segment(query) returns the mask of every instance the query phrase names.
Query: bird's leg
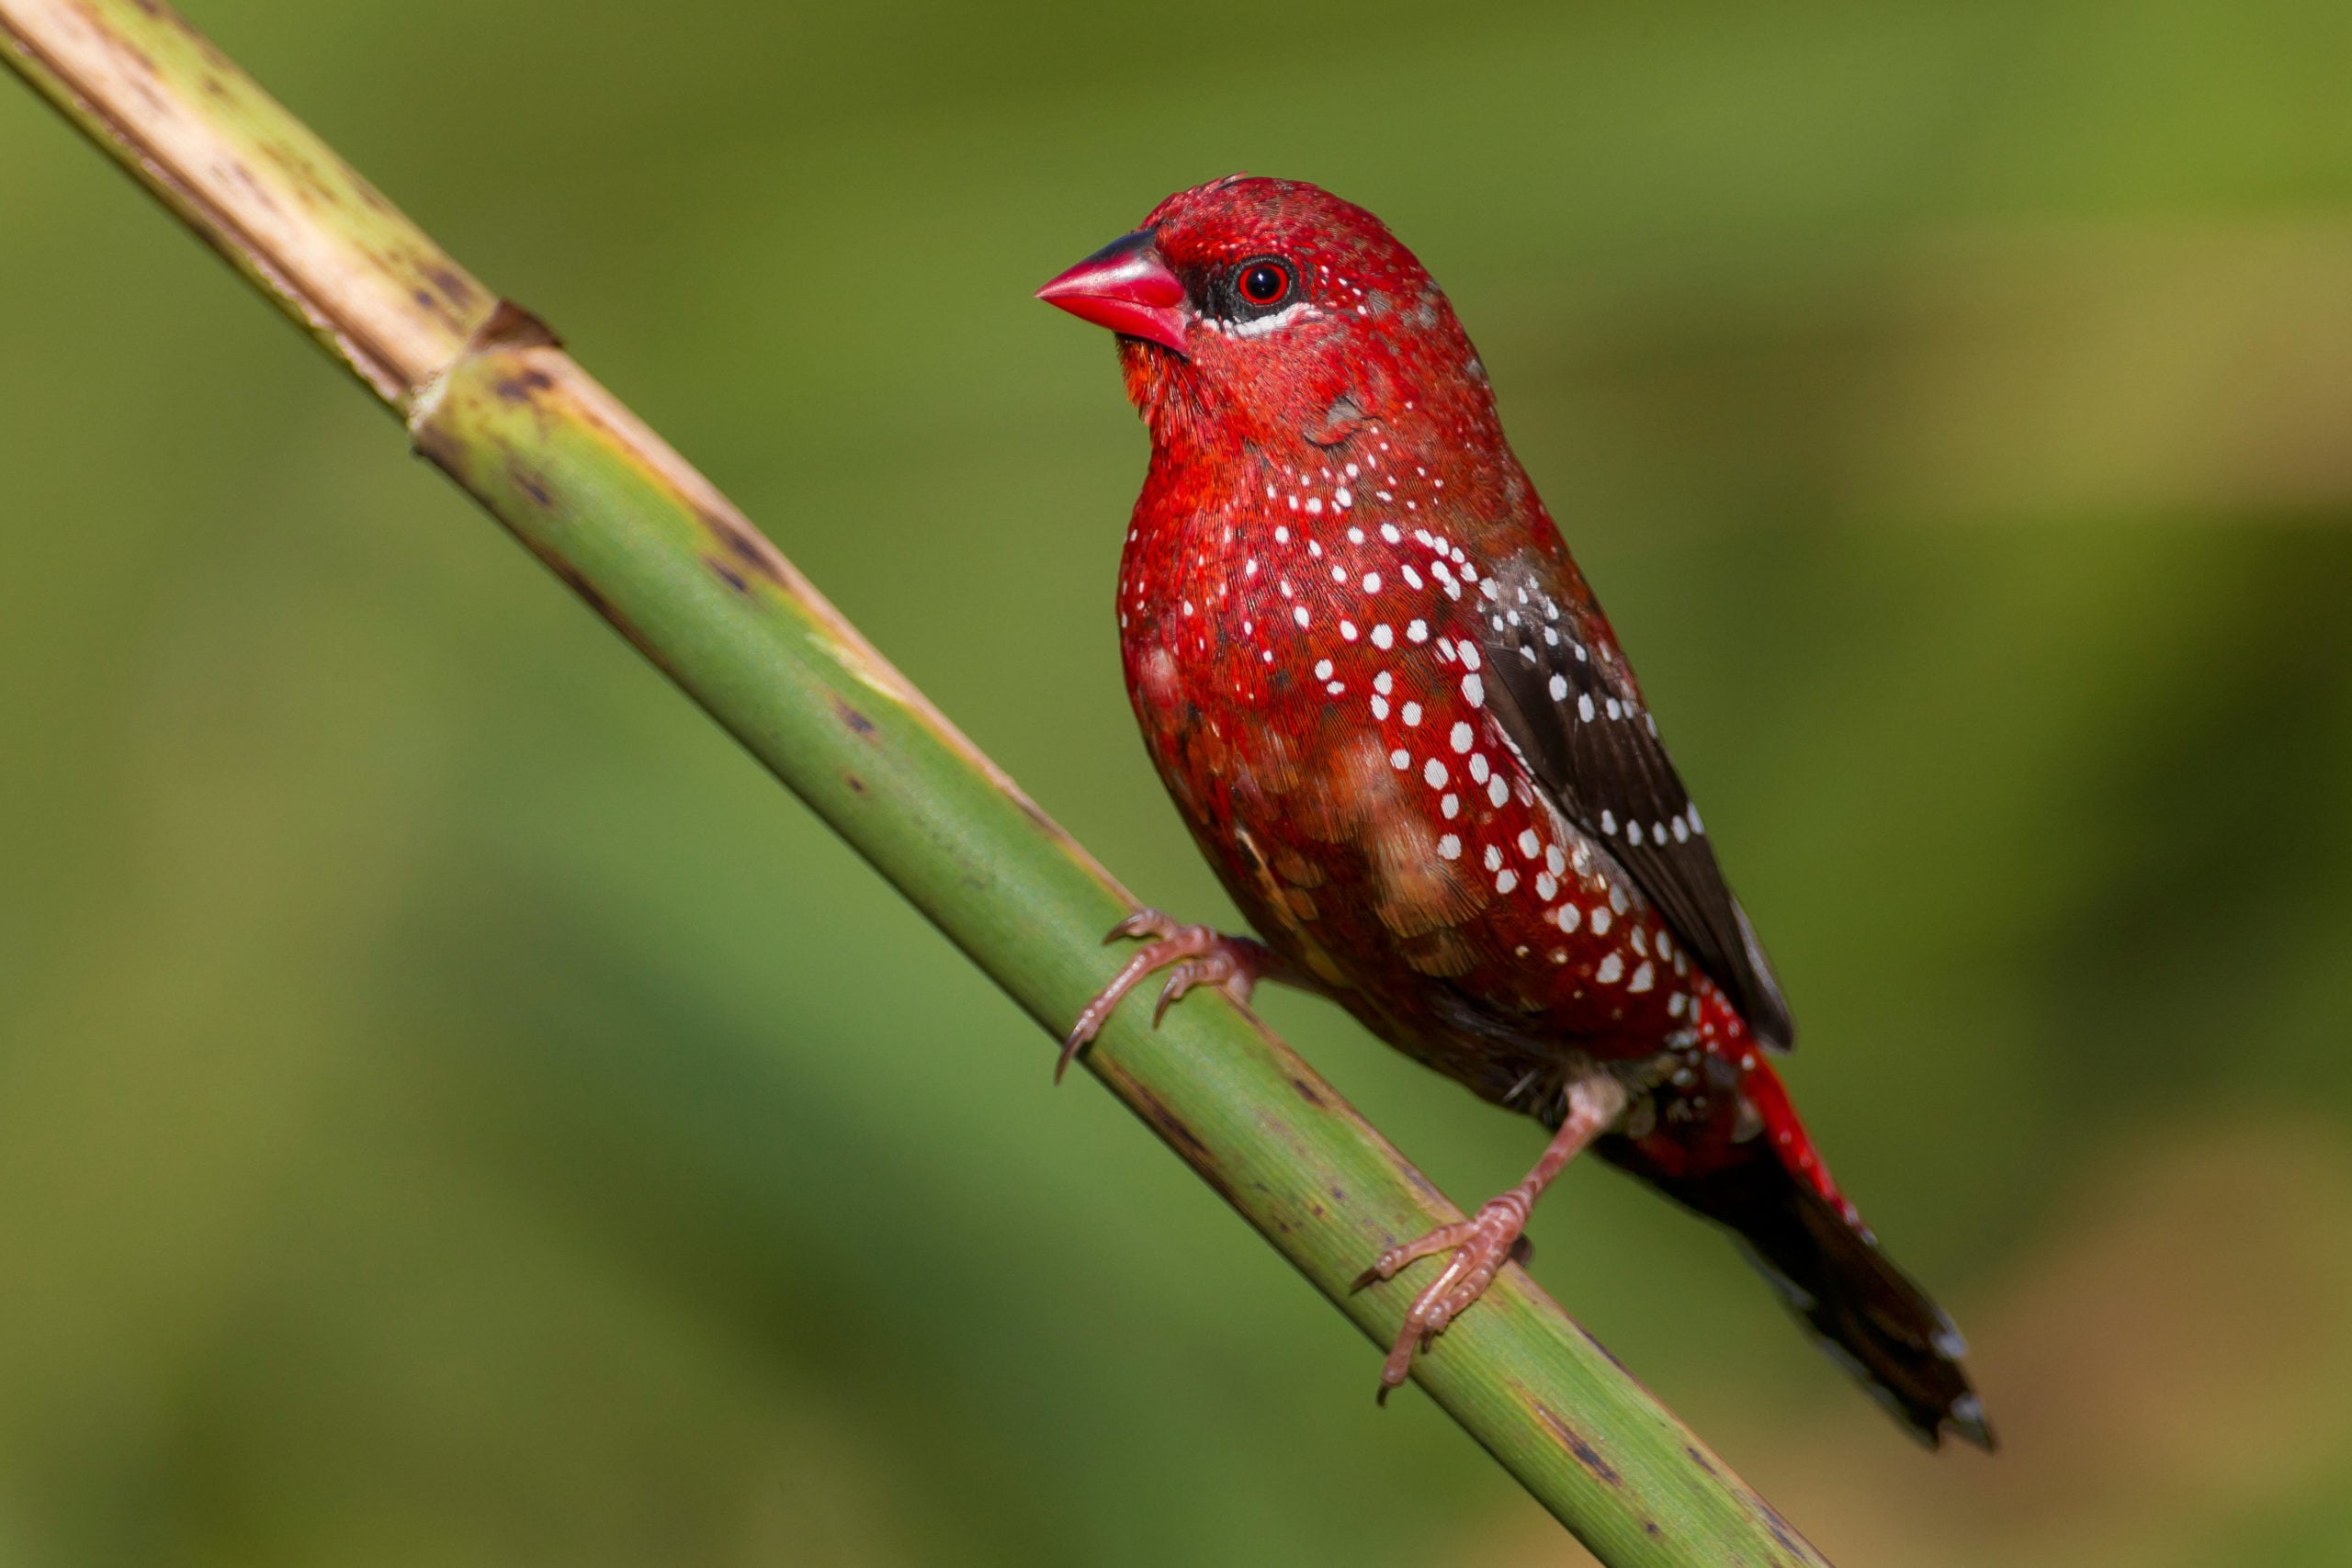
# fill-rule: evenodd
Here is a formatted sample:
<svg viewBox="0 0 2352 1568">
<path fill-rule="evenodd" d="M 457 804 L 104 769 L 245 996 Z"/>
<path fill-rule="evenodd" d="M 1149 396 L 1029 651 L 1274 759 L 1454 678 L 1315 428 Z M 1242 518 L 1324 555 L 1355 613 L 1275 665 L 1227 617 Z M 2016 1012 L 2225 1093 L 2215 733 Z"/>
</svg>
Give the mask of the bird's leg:
<svg viewBox="0 0 2352 1568">
<path fill-rule="evenodd" d="M 1238 1004 L 1247 1005 L 1260 978 L 1292 979 L 1294 974 L 1279 954 L 1252 939 L 1223 935 L 1208 925 L 1182 926 L 1156 908 L 1143 908 L 1125 919 L 1105 936 L 1105 943 L 1134 938 L 1152 938 L 1081 1011 L 1066 1038 L 1055 1076 L 1057 1083 L 1079 1051 L 1098 1034 L 1126 993 L 1149 975 L 1172 965 L 1154 1011 L 1155 1027 L 1170 1004 L 1198 985 L 1220 987 Z"/>
<path fill-rule="evenodd" d="M 1546 1149 L 1524 1181 L 1483 1205 L 1472 1218 L 1437 1229 L 1415 1240 L 1388 1249 L 1354 1282 L 1355 1288 L 1391 1279 L 1414 1260 L 1441 1253 L 1452 1254 L 1440 1275 L 1416 1296 L 1381 1373 L 1380 1402 L 1408 1377 L 1413 1357 L 1482 1294 L 1503 1265 L 1523 1255 L 1523 1232 L 1534 1201 L 1572 1158 L 1623 1115 L 1628 1098 L 1623 1083 L 1608 1074 L 1598 1073 L 1575 1081 L 1567 1090 L 1566 1117 Z"/>
</svg>

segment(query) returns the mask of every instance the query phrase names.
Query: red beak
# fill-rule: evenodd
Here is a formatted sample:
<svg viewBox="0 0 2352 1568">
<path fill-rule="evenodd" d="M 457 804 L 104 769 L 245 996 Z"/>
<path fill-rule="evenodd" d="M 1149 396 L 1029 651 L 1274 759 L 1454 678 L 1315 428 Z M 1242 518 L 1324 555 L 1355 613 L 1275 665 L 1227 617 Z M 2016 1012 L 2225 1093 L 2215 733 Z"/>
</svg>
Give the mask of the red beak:
<svg viewBox="0 0 2352 1568">
<path fill-rule="evenodd" d="M 1184 286 L 1153 247 L 1154 233 L 1146 229 L 1125 235 L 1050 280 L 1035 296 L 1085 320 L 1123 334 L 1156 342 L 1181 354 L 1185 350 Z"/>
</svg>

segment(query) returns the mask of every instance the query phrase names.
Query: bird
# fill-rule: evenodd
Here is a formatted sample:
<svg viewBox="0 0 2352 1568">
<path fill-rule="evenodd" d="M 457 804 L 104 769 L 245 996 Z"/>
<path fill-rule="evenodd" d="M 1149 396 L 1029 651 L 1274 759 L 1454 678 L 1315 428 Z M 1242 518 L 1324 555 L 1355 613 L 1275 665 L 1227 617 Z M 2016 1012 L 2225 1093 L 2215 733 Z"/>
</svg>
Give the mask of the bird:
<svg viewBox="0 0 2352 1568">
<path fill-rule="evenodd" d="M 1427 1258 L 1442 1261 L 1413 1297 L 1380 1375 L 1382 1400 L 1525 1247 L 1529 1212 L 1564 1167 L 1588 1150 L 1730 1232 L 1815 1337 L 1928 1448 L 1949 1433 L 1990 1451 L 1996 1444 L 1952 1320 L 1888 1259 L 1823 1162 L 1772 1063 L 1794 1044 L 1792 1011 L 1611 626 L 1504 433 L 1488 373 L 1442 291 L 1378 217 L 1309 183 L 1238 174 L 1168 196 L 1138 226 L 1051 279 L 1036 297 L 1114 334 L 1125 389 L 1148 429 L 1150 458 L 1122 551 L 1115 604 L 1125 686 L 1151 761 L 1205 857 L 1256 934 L 1234 935 L 1140 908 L 1104 939 L 1143 942 L 1068 1032 L 1062 1069 L 1148 976 L 1165 976 L 1154 1020 L 1193 987 L 1217 987 L 1246 1006 L 1259 982 L 1286 983 L 1335 1000 L 1385 1042 L 1554 1134 L 1527 1179 L 1462 1220 L 1385 1250 L 1356 1282 L 1368 1289 Z"/>
</svg>

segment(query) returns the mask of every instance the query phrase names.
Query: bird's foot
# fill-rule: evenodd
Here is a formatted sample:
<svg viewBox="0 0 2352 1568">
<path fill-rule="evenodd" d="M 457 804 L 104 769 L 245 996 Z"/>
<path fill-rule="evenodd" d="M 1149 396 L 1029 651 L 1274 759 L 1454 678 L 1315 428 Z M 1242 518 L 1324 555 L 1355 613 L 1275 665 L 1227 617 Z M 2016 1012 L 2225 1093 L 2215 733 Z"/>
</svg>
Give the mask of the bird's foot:
<svg viewBox="0 0 2352 1568">
<path fill-rule="evenodd" d="M 1129 939 L 1152 938 L 1081 1011 L 1067 1036 L 1055 1075 L 1057 1083 L 1079 1051 L 1095 1037 L 1128 991 L 1153 973 L 1171 967 L 1152 1015 L 1155 1027 L 1172 1003 L 1197 986 L 1213 986 L 1223 990 L 1238 1004 L 1248 1004 L 1259 978 L 1280 966 L 1277 957 L 1261 944 L 1250 939 L 1227 936 L 1205 925 L 1180 925 L 1158 909 L 1143 908 L 1129 916 L 1105 935 L 1105 943 Z"/>
<path fill-rule="evenodd" d="M 1444 1269 L 1416 1296 L 1382 1370 L 1378 1397 L 1380 1404 L 1408 1378 L 1414 1357 L 1483 1294 L 1505 1263 L 1525 1260 L 1532 1249 L 1523 1234 L 1533 1195 L 1521 1187 L 1487 1202 L 1471 1219 L 1441 1227 L 1413 1241 L 1389 1248 L 1352 1283 L 1354 1289 L 1391 1279 L 1418 1258 L 1450 1252 Z"/>
<path fill-rule="evenodd" d="M 1471 1219 L 1438 1228 L 1414 1241 L 1388 1249 L 1353 1282 L 1355 1289 L 1392 1278 L 1419 1258 L 1452 1253 L 1442 1273 L 1416 1296 L 1382 1371 L 1380 1402 L 1408 1377 L 1414 1357 L 1483 1294 L 1505 1263 L 1526 1260 L 1530 1249 L 1523 1232 L 1534 1201 L 1576 1155 L 1623 1116 L 1628 1094 L 1622 1081 L 1606 1073 L 1591 1073 L 1572 1081 L 1566 1090 L 1562 1120 L 1544 1153 L 1524 1181 L 1483 1205 Z"/>
</svg>

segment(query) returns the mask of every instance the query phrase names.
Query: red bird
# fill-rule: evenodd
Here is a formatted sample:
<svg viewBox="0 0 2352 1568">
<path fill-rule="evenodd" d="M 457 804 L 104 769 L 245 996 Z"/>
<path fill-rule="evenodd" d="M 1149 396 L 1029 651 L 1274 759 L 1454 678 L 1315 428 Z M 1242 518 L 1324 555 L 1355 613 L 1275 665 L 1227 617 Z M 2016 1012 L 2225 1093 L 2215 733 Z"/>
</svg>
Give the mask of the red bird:
<svg viewBox="0 0 2352 1568">
<path fill-rule="evenodd" d="M 1237 175 L 1168 197 L 1136 229 L 1052 280 L 1038 297 L 1115 333 L 1127 390 L 1150 429 L 1151 458 L 1122 558 L 1117 607 L 1126 684 L 1151 758 L 1203 850 L 1263 943 L 1141 911 L 1112 936 L 1150 938 L 1071 1029 L 1064 1065 L 1137 981 L 1172 965 L 1159 1005 L 1212 983 L 1245 1002 L 1257 980 L 1279 980 L 1333 997 L 1381 1038 L 1498 1104 L 1529 1112 L 1556 1133 L 1528 1178 L 1474 1215 L 1380 1256 L 1360 1284 L 1442 1254 L 1444 1267 L 1417 1295 L 1381 1375 L 1384 1395 L 1517 1253 L 1532 1204 L 1585 1147 L 1734 1232 L 1823 1344 L 1931 1447 L 1943 1430 L 1993 1447 L 1952 1322 L 1883 1257 L 1819 1158 L 1768 1058 L 1792 1043 L 1792 1016 L 1610 626 L 1503 433 L 1486 370 L 1445 298 L 1412 254 L 1369 212 L 1304 183 Z"/>
</svg>

